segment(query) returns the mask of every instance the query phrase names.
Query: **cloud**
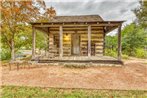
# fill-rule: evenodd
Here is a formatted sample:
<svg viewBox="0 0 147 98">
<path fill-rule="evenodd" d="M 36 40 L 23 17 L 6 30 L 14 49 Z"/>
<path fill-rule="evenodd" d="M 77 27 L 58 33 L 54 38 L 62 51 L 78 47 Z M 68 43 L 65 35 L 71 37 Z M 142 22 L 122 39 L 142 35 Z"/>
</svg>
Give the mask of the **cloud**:
<svg viewBox="0 0 147 98">
<path fill-rule="evenodd" d="M 94 14 L 95 15 L 99 15 L 105 20 L 124 20 L 127 21 L 123 24 L 128 24 L 132 22 L 135 18 L 135 16 L 132 10 L 139 6 L 139 4 L 138 0 L 85 0 L 81 1 L 77 0 L 48 0 L 50 1 L 46 0 L 45 1 L 47 7 L 54 6 L 57 12 L 57 15 L 62 16 L 79 15 L 90 15 Z"/>
</svg>

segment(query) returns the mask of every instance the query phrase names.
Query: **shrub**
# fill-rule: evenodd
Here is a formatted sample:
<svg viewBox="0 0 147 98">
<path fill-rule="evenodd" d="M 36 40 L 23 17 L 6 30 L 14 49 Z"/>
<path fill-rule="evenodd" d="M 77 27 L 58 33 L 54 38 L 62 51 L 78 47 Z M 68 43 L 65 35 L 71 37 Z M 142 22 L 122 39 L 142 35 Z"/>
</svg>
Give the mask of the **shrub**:
<svg viewBox="0 0 147 98">
<path fill-rule="evenodd" d="M 129 59 L 129 56 L 125 54 L 122 54 L 122 58 L 125 59 Z"/>
<path fill-rule="evenodd" d="M 3 60 L 9 60 L 11 58 L 11 54 L 9 50 L 7 49 L 2 48 L 0 52 L 0 59 Z"/>
<path fill-rule="evenodd" d="M 108 49 L 106 49 L 105 54 L 108 56 L 117 57 L 117 55 L 116 51 Z"/>
<path fill-rule="evenodd" d="M 147 58 L 147 51 L 143 50 L 145 49 L 138 48 L 137 50 L 136 48 L 135 55 L 136 57 L 141 58 Z"/>
</svg>

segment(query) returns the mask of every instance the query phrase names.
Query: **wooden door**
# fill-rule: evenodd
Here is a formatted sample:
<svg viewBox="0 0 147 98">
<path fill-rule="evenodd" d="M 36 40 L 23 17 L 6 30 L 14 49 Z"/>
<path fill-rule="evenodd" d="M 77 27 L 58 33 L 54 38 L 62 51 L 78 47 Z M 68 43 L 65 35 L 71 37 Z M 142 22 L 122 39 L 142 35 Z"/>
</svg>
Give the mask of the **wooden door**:
<svg viewBox="0 0 147 98">
<path fill-rule="evenodd" d="M 75 55 L 79 55 L 80 53 L 80 35 L 78 34 L 73 34 L 72 37 L 72 54 Z"/>
</svg>

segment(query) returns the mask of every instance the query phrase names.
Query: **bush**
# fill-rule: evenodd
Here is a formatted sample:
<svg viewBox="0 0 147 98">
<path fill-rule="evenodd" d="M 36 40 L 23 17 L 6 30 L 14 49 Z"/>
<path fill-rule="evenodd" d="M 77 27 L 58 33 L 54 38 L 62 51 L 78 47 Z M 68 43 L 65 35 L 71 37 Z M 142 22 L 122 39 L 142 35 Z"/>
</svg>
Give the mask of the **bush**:
<svg viewBox="0 0 147 98">
<path fill-rule="evenodd" d="M 122 58 L 125 59 L 129 59 L 129 56 L 125 54 L 122 54 Z"/>
<path fill-rule="evenodd" d="M 11 58 L 11 54 L 9 50 L 10 49 L 6 49 L 2 48 L 0 52 L 0 59 L 3 60 L 9 60 Z"/>
<path fill-rule="evenodd" d="M 138 48 L 140 49 L 136 49 L 135 54 L 136 57 L 141 58 L 147 58 L 147 51 L 143 50 L 145 49 Z"/>
<path fill-rule="evenodd" d="M 105 54 L 108 56 L 117 57 L 117 55 L 116 51 L 108 49 L 106 49 Z"/>
</svg>

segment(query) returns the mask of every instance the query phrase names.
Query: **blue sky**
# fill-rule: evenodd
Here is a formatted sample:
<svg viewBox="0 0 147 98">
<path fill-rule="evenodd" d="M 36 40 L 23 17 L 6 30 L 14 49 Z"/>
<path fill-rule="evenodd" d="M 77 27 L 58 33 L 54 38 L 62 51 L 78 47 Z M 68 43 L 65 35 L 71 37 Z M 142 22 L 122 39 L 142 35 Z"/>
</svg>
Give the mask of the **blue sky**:
<svg viewBox="0 0 147 98">
<path fill-rule="evenodd" d="M 135 16 L 133 12 L 131 11 L 135 8 L 139 6 L 139 0 L 45 0 L 46 6 L 49 7 L 53 6 L 56 10 L 58 16 L 62 16 L 77 15 L 99 15 L 105 20 L 124 20 L 127 21 L 123 24 L 125 25 L 130 23 L 135 20 Z"/>
</svg>

